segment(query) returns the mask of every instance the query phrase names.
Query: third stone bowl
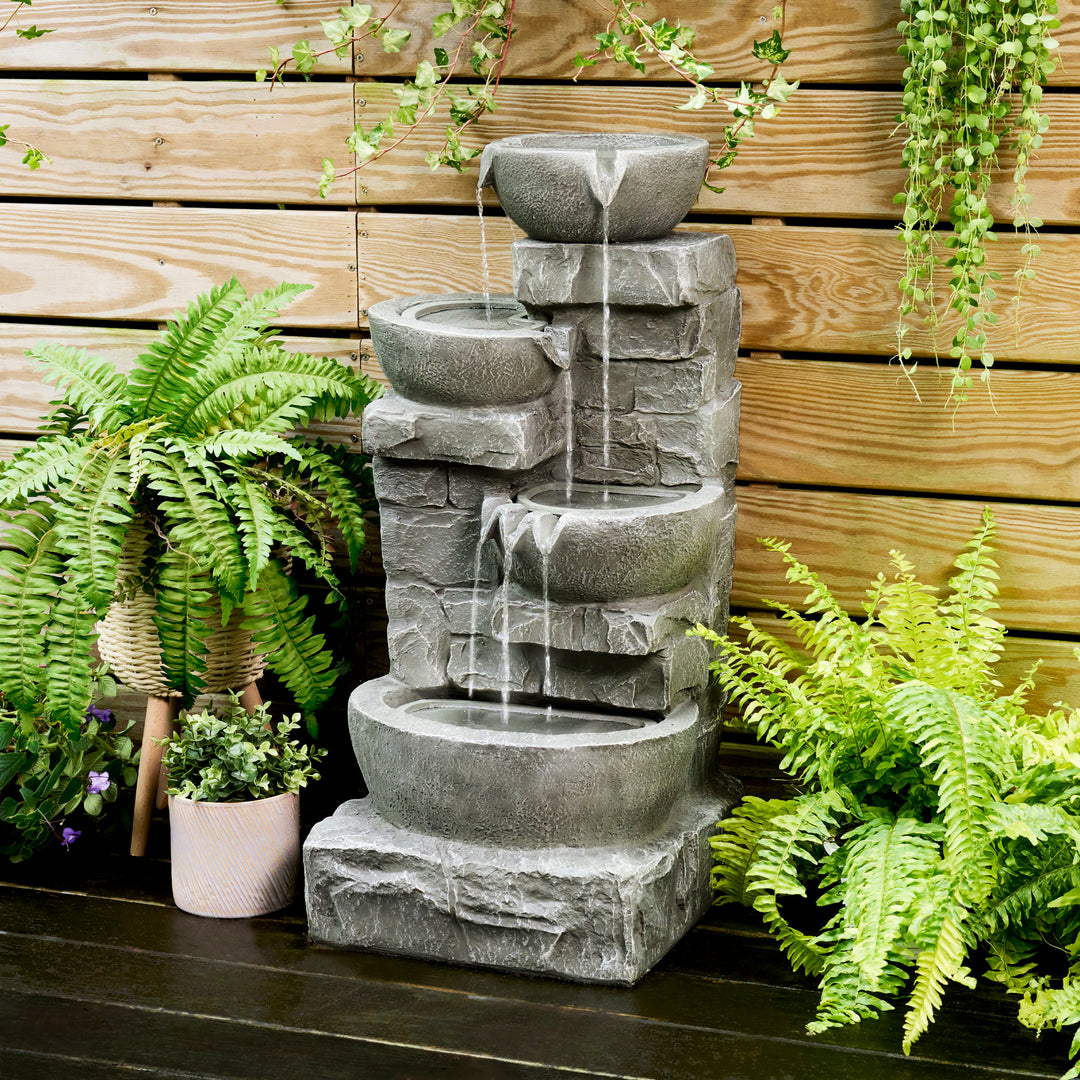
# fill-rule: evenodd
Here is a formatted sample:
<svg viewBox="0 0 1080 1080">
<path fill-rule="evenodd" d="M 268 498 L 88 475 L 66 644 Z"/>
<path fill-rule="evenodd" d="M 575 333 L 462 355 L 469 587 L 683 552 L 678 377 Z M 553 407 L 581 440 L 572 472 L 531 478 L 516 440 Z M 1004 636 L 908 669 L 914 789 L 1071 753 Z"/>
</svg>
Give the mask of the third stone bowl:
<svg viewBox="0 0 1080 1080">
<path fill-rule="evenodd" d="M 596 243 L 615 242 L 657 239 L 668 234 L 685 216 L 696 202 L 709 161 L 709 142 L 687 135 L 630 133 L 557 133 L 516 136 L 489 143 L 482 152 L 479 183 L 493 186 L 504 212 L 530 236 L 538 240 L 569 243 Z"/>
</svg>

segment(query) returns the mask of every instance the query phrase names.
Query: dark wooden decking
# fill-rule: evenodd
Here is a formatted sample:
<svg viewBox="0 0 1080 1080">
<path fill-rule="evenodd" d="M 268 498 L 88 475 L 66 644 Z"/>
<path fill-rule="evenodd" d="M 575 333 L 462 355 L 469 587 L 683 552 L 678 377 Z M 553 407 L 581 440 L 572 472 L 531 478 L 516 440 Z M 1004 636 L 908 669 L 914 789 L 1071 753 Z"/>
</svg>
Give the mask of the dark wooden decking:
<svg viewBox="0 0 1080 1080">
<path fill-rule="evenodd" d="M 1039 1040 L 1016 1025 L 1013 1003 L 995 994 L 957 993 L 909 1059 L 900 1053 L 899 1015 L 812 1039 L 802 1030 L 814 1011 L 811 984 L 793 975 L 769 939 L 738 911 L 718 908 L 633 989 L 596 987 L 319 947 L 308 942 L 302 908 L 251 921 L 219 921 L 187 916 L 171 904 L 167 862 L 163 857 L 85 856 L 72 859 L 40 869 L 0 868 L 0 1079 L 5 1080 L 109 1080 L 136 1077 L 247 1080 L 546 1080 L 561 1077 L 634 1077 L 679 1080 L 992 1080 L 999 1077 L 1057 1077 L 1065 1070 L 1067 1039 L 1056 1034 Z M 165 823 L 154 826 L 160 844 Z"/>
</svg>

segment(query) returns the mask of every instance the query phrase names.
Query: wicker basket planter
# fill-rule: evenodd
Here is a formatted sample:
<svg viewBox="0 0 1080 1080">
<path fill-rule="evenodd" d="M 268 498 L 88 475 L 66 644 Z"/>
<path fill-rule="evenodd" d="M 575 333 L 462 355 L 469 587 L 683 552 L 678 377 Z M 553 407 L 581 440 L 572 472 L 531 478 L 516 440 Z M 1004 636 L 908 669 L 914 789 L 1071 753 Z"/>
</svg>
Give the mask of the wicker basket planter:
<svg viewBox="0 0 1080 1080">
<path fill-rule="evenodd" d="M 112 602 L 105 618 L 98 625 L 98 651 L 119 680 L 128 687 L 151 696 L 165 698 L 181 697 L 182 691 L 170 686 L 163 671 L 161 642 L 154 620 L 158 602 L 154 595 L 129 586 L 136 580 L 147 546 L 146 525 L 137 522 L 132 528 L 119 560 L 117 578 L 118 592 L 128 598 Z M 264 659 L 254 653 L 250 632 L 242 629 L 243 613 L 236 609 L 225 626 L 218 629 L 208 638 L 204 693 L 218 693 L 231 689 L 240 689 L 259 679 L 265 669 Z M 220 612 L 220 603 L 214 594 L 210 603 Z M 214 592 L 207 575 L 207 592 Z"/>
</svg>

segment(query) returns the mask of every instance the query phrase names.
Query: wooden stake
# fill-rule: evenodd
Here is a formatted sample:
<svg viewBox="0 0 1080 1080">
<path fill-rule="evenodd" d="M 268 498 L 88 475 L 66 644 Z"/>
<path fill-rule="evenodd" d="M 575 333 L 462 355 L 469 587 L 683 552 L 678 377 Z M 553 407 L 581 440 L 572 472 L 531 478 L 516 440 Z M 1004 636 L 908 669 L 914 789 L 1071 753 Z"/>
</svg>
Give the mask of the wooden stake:
<svg viewBox="0 0 1080 1080">
<path fill-rule="evenodd" d="M 162 748 L 156 740 L 167 738 L 172 729 L 173 704 L 168 698 L 149 696 L 147 700 L 136 792 L 130 852 L 133 857 L 145 855 L 152 813 L 156 799 L 161 768 Z"/>
</svg>

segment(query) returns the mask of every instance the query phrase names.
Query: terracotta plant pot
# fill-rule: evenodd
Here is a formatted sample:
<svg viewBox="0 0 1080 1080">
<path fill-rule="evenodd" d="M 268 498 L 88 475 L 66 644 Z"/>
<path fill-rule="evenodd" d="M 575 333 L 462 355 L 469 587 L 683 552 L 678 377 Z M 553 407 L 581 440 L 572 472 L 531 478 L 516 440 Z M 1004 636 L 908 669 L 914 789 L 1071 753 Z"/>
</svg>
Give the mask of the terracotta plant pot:
<svg viewBox="0 0 1080 1080">
<path fill-rule="evenodd" d="M 288 793 L 265 799 L 239 802 L 204 802 L 169 796 L 173 897 L 179 909 L 197 915 L 221 918 L 243 918 L 265 914 L 289 906 L 295 895 L 299 854 L 299 795 Z"/>
</svg>

